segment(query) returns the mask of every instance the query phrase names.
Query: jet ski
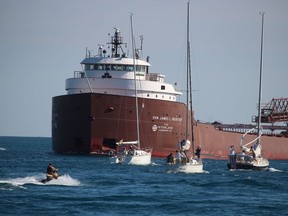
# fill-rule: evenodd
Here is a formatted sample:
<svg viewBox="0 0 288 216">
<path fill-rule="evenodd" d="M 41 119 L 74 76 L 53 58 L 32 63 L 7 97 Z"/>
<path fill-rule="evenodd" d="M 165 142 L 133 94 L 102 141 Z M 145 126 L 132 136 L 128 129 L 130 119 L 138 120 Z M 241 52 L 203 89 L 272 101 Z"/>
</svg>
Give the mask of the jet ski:
<svg viewBox="0 0 288 216">
<path fill-rule="evenodd" d="M 55 170 L 51 173 L 53 174 L 46 174 L 46 179 L 41 180 L 41 182 L 45 184 L 46 183 L 54 179 L 56 179 L 60 176 L 59 175 L 57 170 Z"/>
</svg>

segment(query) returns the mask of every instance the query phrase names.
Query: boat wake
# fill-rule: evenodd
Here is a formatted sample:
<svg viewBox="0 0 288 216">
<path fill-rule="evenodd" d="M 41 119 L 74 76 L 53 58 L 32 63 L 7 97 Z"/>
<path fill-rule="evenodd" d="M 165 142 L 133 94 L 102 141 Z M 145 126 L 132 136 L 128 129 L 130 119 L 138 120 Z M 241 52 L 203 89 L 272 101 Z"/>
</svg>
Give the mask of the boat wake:
<svg viewBox="0 0 288 216">
<path fill-rule="evenodd" d="M 209 171 L 202 170 L 202 171 L 194 173 L 191 174 L 203 174 L 204 173 L 205 174 L 209 174 Z M 188 171 L 175 171 L 175 173 L 185 173 L 190 174 L 192 173 Z"/>
<path fill-rule="evenodd" d="M 172 169 L 168 169 L 167 168 L 166 173 L 179 173 L 194 174 L 204 174 L 202 173 L 206 174 L 210 174 L 210 172 L 205 170 L 203 170 L 200 172 L 193 173 L 184 171 L 182 170 L 178 170 L 174 168 L 170 168 Z"/>
<path fill-rule="evenodd" d="M 154 166 L 161 166 L 161 164 L 160 163 L 152 162 L 151 165 Z"/>
<path fill-rule="evenodd" d="M 282 172 L 284 171 L 280 170 L 270 167 L 272 168 L 268 168 L 268 171 L 271 172 Z"/>
<path fill-rule="evenodd" d="M 240 172 L 238 171 L 242 172 L 240 171 L 245 172 L 253 172 L 253 170 L 243 169 L 231 169 L 228 171 L 233 172 Z M 271 167 L 270 167 L 266 170 L 264 171 L 267 172 L 282 172 L 284 171 L 276 169 Z"/>
<path fill-rule="evenodd" d="M 70 186 L 78 186 L 82 183 L 76 179 L 74 179 L 68 175 L 66 174 L 59 176 L 58 179 L 54 179 L 44 184 L 41 181 L 41 180 L 46 178 L 47 177 L 43 174 L 39 174 L 39 175 L 32 176 L 28 176 L 23 178 L 18 178 L 3 180 L 0 179 L 0 190 L 13 190 L 13 188 L 17 187 L 25 189 L 24 185 L 32 184 L 35 185 L 42 185 L 40 186 L 47 185 L 51 185 Z"/>
<path fill-rule="evenodd" d="M 0 148 L 0 151 L 5 151 L 7 149 L 4 148 Z"/>
</svg>

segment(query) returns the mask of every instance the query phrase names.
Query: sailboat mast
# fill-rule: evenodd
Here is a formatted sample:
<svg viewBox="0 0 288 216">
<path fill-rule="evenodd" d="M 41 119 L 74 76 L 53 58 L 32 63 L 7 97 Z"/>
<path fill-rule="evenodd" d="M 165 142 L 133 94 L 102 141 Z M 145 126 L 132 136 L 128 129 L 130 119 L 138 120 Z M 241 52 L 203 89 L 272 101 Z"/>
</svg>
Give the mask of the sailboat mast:
<svg viewBox="0 0 288 216">
<path fill-rule="evenodd" d="M 195 154 L 194 147 L 194 130 L 193 111 L 192 92 L 192 80 L 191 65 L 190 46 L 190 3 L 188 0 L 187 11 L 187 111 L 186 126 L 187 124 L 186 133 L 186 139 L 187 139 L 189 135 L 188 132 L 188 125 L 189 117 L 188 119 L 189 113 L 189 101 L 190 99 L 190 114 L 191 132 L 192 151 L 194 158 L 194 152 Z"/>
<path fill-rule="evenodd" d="M 264 24 L 264 12 L 260 12 L 261 17 L 262 21 L 261 34 L 261 45 L 260 62 L 260 75 L 259 88 L 259 92 L 258 109 L 258 118 L 257 129 L 258 127 L 257 133 L 258 138 L 259 136 L 258 143 L 260 143 L 260 139 L 259 134 L 260 136 L 261 117 L 261 107 L 262 89 L 262 77 L 263 59 L 263 42 Z"/>
<path fill-rule="evenodd" d="M 189 117 L 188 113 L 189 109 L 189 61 L 190 63 L 189 54 L 190 50 L 189 49 L 189 3 L 188 1 L 187 10 L 187 51 L 186 58 L 187 56 L 186 63 L 187 76 L 186 85 L 186 117 L 186 140 L 188 139 L 189 135 L 189 126 L 188 128 L 189 121 Z"/>
<path fill-rule="evenodd" d="M 134 80 L 135 93 L 135 97 L 136 115 L 136 122 L 137 134 L 137 138 L 138 148 L 140 148 L 140 140 L 139 123 L 138 105 L 137 87 L 136 80 L 136 72 L 135 55 L 135 41 L 133 27 L 133 13 L 130 13 L 131 32 L 132 38 L 132 46 L 133 62 Z"/>
</svg>

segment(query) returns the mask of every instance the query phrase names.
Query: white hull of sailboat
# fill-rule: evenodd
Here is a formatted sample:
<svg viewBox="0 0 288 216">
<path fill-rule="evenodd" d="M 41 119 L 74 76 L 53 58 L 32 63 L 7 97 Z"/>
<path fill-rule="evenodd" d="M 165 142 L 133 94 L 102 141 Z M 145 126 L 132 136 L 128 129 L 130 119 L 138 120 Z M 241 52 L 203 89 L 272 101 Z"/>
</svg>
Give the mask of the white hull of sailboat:
<svg viewBox="0 0 288 216">
<path fill-rule="evenodd" d="M 190 162 L 189 162 L 185 164 L 176 164 L 171 166 L 175 166 L 175 172 L 193 173 L 203 173 L 203 165 L 201 160 L 199 160 L 191 159 Z"/>
<path fill-rule="evenodd" d="M 136 149 L 138 150 L 134 150 L 134 154 L 132 155 L 127 155 L 125 159 L 125 163 L 127 163 L 133 165 L 150 165 L 151 163 L 151 151 L 147 151 Z"/>
<path fill-rule="evenodd" d="M 125 155 L 122 155 L 110 157 L 110 162 L 113 163 L 129 164 L 134 165 L 150 165 L 151 163 L 151 156 L 152 158 L 151 150 L 146 151 L 137 149 L 136 148 L 133 152 L 133 154 L 129 153 Z"/>
</svg>

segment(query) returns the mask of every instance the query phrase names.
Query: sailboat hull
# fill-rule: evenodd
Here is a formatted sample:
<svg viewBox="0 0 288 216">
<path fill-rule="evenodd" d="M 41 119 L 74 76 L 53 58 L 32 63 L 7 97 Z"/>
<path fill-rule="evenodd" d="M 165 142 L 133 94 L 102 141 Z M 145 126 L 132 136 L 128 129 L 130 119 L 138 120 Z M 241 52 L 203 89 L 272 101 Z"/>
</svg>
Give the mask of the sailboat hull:
<svg viewBox="0 0 288 216">
<path fill-rule="evenodd" d="M 174 165 L 176 166 L 176 170 L 175 170 L 176 172 L 193 173 L 203 173 L 203 165 L 201 160 L 198 160 L 192 159 L 191 162 L 187 163 L 188 164 L 184 164 Z"/>
<path fill-rule="evenodd" d="M 141 150 L 137 149 L 139 150 L 135 150 L 134 155 L 127 155 L 125 158 L 125 163 L 133 165 L 150 165 L 151 163 L 151 153 L 152 152 L 148 151 L 149 152 Z"/>
<path fill-rule="evenodd" d="M 110 163 L 128 164 L 135 165 L 150 165 L 151 163 L 151 156 L 152 158 L 151 150 L 143 151 L 145 150 L 138 149 L 136 150 L 134 150 L 133 155 L 129 153 L 122 155 L 120 154 L 113 156 L 110 157 Z"/>
<path fill-rule="evenodd" d="M 262 157 L 260 157 L 253 159 L 253 157 L 249 155 L 244 155 L 244 156 L 240 154 L 236 154 L 236 156 L 230 156 L 228 161 L 227 163 L 228 169 L 239 169 L 252 170 L 256 170 L 263 171 L 268 169 L 269 165 L 269 161 L 266 159 Z"/>
<path fill-rule="evenodd" d="M 231 170 L 235 169 L 246 170 L 251 170 L 264 171 L 268 169 L 269 163 L 258 164 L 242 163 L 236 163 L 236 167 L 235 167 L 230 163 L 228 161 L 227 165 L 228 169 L 233 169 Z"/>
</svg>

